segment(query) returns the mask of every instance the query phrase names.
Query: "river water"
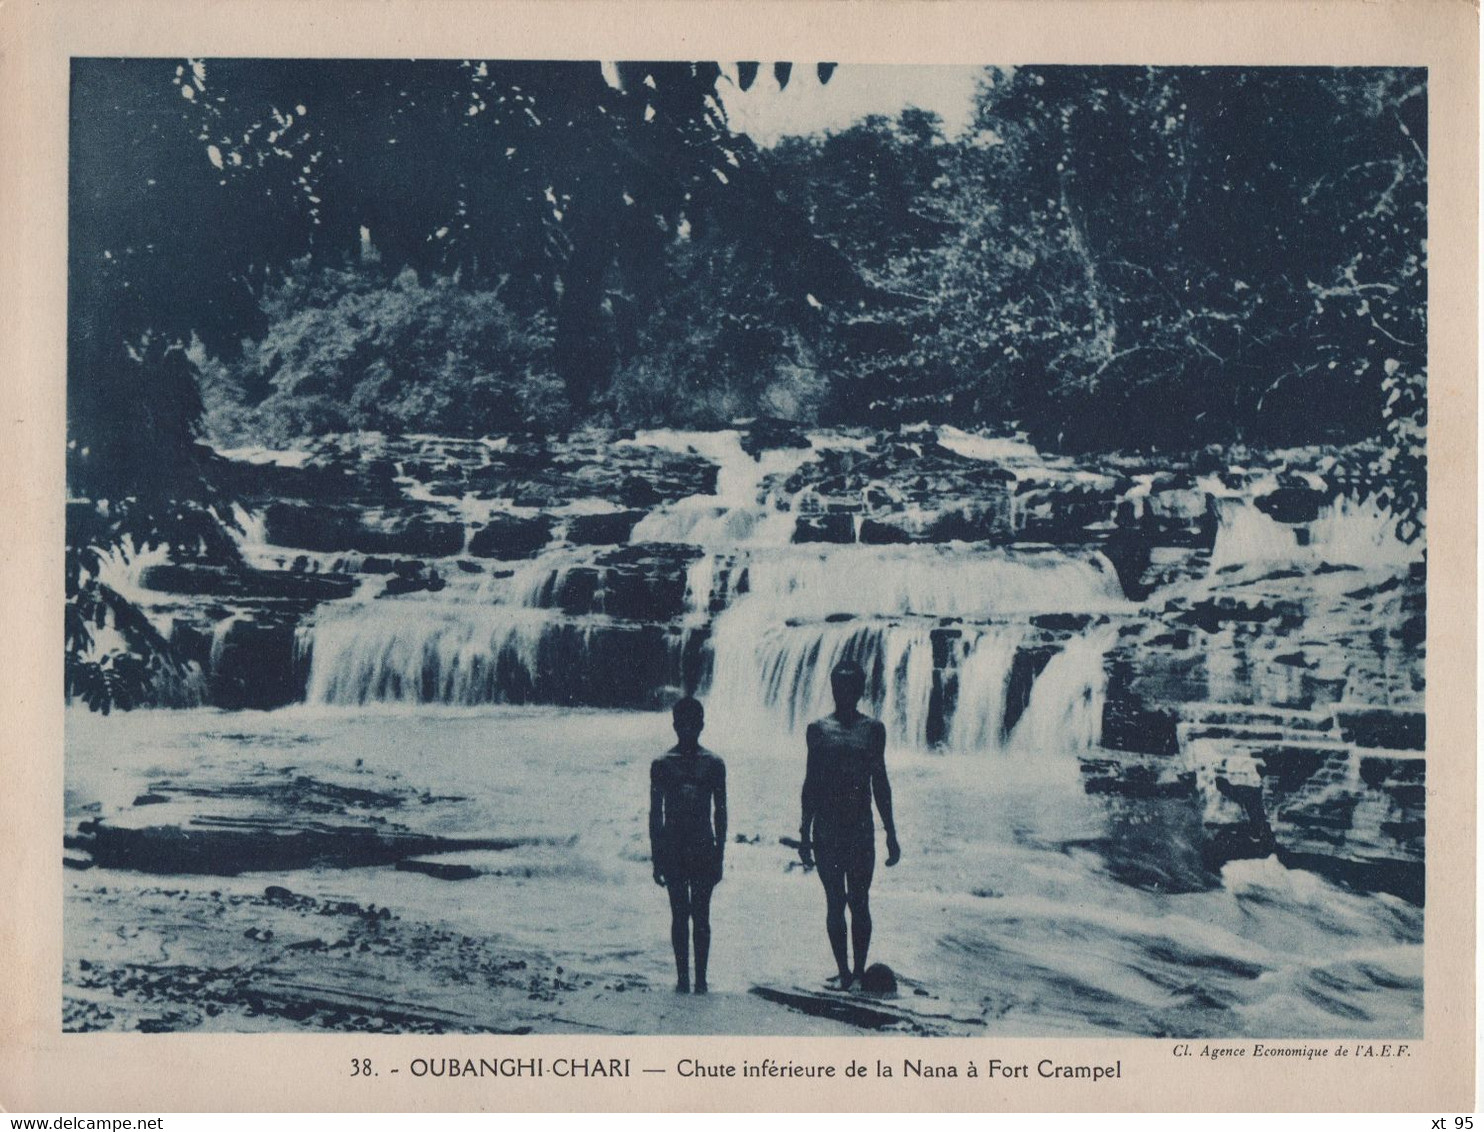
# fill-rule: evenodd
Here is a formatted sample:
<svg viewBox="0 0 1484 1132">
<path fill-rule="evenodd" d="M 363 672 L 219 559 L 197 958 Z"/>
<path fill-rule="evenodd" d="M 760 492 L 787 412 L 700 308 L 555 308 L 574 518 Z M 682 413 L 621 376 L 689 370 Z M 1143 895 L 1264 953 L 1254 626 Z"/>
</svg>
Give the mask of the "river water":
<svg viewBox="0 0 1484 1132">
<path fill-rule="evenodd" d="M 873 955 L 940 998 L 985 1013 L 986 1032 L 1020 1036 L 1096 1034 L 1416 1037 L 1421 1030 L 1422 911 L 1392 896 L 1355 894 L 1271 860 L 1229 863 L 1215 889 L 1168 894 L 1124 883 L 1127 863 L 1179 872 L 1186 829 L 1177 811 L 1121 811 L 1082 792 L 1074 763 L 1004 753 L 973 758 L 893 750 L 888 755 L 904 857 L 899 867 L 876 869 Z M 141 712 L 109 719 L 69 713 L 68 805 L 124 805 L 141 780 L 250 771 L 264 764 L 374 788 L 393 775 L 412 788 L 465 798 L 438 821 L 439 833 L 548 837 L 553 845 L 524 854 L 506 875 L 447 882 L 389 868 L 322 870 L 209 881 L 210 886 L 283 884 L 296 892 L 355 899 L 548 956 L 577 970 L 640 976 L 661 987 L 671 978 L 665 897 L 650 881 L 646 825 L 648 762 L 670 742 L 666 714 L 504 707 L 305 708 L 263 713 L 211 711 Z M 714 897 L 713 1004 L 695 1026 L 727 1033 L 731 1008 L 738 1026 L 792 1032 L 788 1014 L 761 1024 L 738 1007 L 752 983 L 817 985 L 833 969 L 825 937 L 822 889 L 777 840 L 795 829 L 803 760 L 799 744 L 743 742 L 712 727 L 702 740 L 727 761 L 732 831 L 726 878 Z"/>
<path fill-rule="evenodd" d="M 727 1032 L 726 1001 L 758 982 L 817 985 L 830 968 L 820 887 L 778 840 L 797 829 L 804 724 L 829 710 L 828 671 L 838 659 L 858 659 L 869 672 L 868 710 L 885 719 L 903 862 L 876 872 L 874 956 L 942 998 L 984 1015 L 988 1031 L 1010 1035 L 1098 1034 L 1419 1037 L 1422 1024 L 1422 910 L 1393 896 L 1352 892 L 1271 859 L 1233 862 L 1213 877 L 1199 865 L 1199 817 L 1185 800 L 1132 800 L 1086 794 L 1078 760 L 1098 746 L 1109 649 L 1138 607 L 1123 596 L 1110 563 L 1095 551 L 1041 547 L 794 545 L 793 518 L 812 503 L 779 487 L 790 471 L 850 437 L 814 437 L 813 447 L 746 456 L 735 433 L 641 433 L 633 443 L 698 451 L 721 466 L 716 493 L 661 506 L 639 522 L 630 542 L 687 546 L 683 601 L 665 623 L 654 705 L 691 690 L 708 703 L 706 745 L 727 761 L 734 843 L 714 906 L 713 982 L 720 1002 L 706 1028 Z M 311 872 L 283 880 L 297 891 L 346 893 L 591 969 L 668 979 L 665 899 L 650 881 L 646 824 L 648 761 L 671 744 L 667 712 L 527 704 L 560 669 L 590 664 L 602 640 L 625 627 L 598 595 L 580 611 L 562 608 L 567 578 L 593 566 L 599 550 L 558 545 L 530 561 L 475 575 L 446 564 L 444 589 L 380 600 L 370 582 L 360 597 L 324 604 L 299 633 L 307 702 L 271 712 L 149 711 L 103 719 L 68 710 L 68 809 L 125 807 L 142 781 L 186 774 L 229 776 L 266 766 L 372 784 L 391 779 L 462 802 L 439 810 L 432 832 L 546 838 L 515 872 L 451 883 L 389 869 Z M 1249 508 L 1227 509 L 1212 565 L 1317 551 Z M 1366 516 L 1338 516 L 1328 543 L 1367 555 L 1383 541 Z M 944 441 L 988 459 L 1034 458 L 1002 444 L 984 453 L 956 434 Z M 1050 638 L 1035 617 L 1077 615 L 1075 629 Z M 248 522 L 249 558 L 272 551 Z M 951 702 L 934 673 L 947 665 L 955 673 Z"/>
</svg>

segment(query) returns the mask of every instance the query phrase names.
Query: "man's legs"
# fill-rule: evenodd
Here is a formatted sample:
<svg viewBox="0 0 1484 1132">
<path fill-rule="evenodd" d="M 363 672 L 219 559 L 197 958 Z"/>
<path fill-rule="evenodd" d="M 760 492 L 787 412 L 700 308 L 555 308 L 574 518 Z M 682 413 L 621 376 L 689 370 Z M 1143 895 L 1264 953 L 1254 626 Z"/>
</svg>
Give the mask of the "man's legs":
<svg viewBox="0 0 1484 1132">
<path fill-rule="evenodd" d="M 817 856 L 816 861 L 819 875 L 825 890 L 827 906 L 826 924 L 830 945 L 836 961 L 842 989 L 848 987 L 851 977 L 847 951 L 845 910 L 846 904 L 845 873 L 839 862 L 823 856 Z"/>
<path fill-rule="evenodd" d="M 689 948 L 689 921 L 691 913 L 690 880 L 676 877 L 668 882 L 667 887 L 672 914 L 671 937 L 677 972 L 677 991 L 688 991 L 690 987 L 688 954 Z"/>
<path fill-rule="evenodd" d="M 694 929 L 695 978 L 694 991 L 699 995 L 707 992 L 707 971 L 711 933 L 709 918 L 709 909 L 713 888 L 712 884 L 696 880 L 691 886 L 690 913 Z"/>
<path fill-rule="evenodd" d="M 865 971 L 872 932 L 872 922 L 869 905 L 869 893 L 874 871 L 874 851 L 856 857 L 845 871 L 846 900 L 850 911 L 850 931 L 854 954 L 854 978 L 858 983 Z"/>
</svg>

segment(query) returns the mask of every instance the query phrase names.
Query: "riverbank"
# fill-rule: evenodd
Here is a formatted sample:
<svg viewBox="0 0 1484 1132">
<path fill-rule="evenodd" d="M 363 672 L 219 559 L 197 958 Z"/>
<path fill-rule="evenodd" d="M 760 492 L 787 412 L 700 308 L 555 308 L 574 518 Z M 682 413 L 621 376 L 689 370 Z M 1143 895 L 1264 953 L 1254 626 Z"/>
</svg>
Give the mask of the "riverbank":
<svg viewBox="0 0 1484 1132">
<path fill-rule="evenodd" d="M 714 906 L 713 995 L 705 1000 L 673 995 L 664 897 L 649 878 L 645 824 L 648 761 L 670 740 L 664 714 L 543 709 L 290 709 L 274 712 L 145 712 L 107 719 L 69 711 L 68 826 L 99 819 L 131 828 L 240 829 L 247 819 L 514 841 L 509 849 L 421 855 L 398 863 L 341 867 L 320 863 L 227 875 L 152 874 L 100 866 L 67 873 L 64 1014 L 67 1029 L 282 1030 L 811 1034 L 877 1031 L 799 1013 L 747 993 L 755 983 L 817 986 L 829 969 L 820 888 L 777 840 L 795 826 L 799 752 L 712 730 L 702 738 L 728 760 L 734 840 Z M 1240 1036 L 1406 1035 L 1420 1032 L 1422 910 L 1394 896 L 1352 892 L 1269 859 L 1228 864 L 1214 887 L 1129 885 L 1124 865 L 1135 860 L 1170 877 L 1200 872 L 1198 838 L 1185 806 L 1087 795 L 1075 759 L 962 758 L 896 750 L 890 757 L 905 855 L 901 867 L 876 872 L 874 953 L 904 976 L 906 1001 L 959 1019 L 941 1032 Z"/>
</svg>

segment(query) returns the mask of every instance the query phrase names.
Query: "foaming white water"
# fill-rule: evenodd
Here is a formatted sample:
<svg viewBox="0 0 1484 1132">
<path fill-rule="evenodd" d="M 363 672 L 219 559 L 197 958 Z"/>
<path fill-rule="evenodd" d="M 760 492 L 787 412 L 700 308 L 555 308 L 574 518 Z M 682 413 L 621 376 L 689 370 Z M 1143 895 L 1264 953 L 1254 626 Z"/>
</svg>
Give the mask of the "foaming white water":
<svg viewBox="0 0 1484 1132">
<path fill-rule="evenodd" d="M 252 464 L 267 464 L 282 467 L 302 467 L 312 454 L 307 448 L 294 450 L 278 450 L 256 445 L 231 448 L 215 448 L 217 454 L 228 460 Z"/>
<path fill-rule="evenodd" d="M 958 670 L 959 692 L 948 738 L 949 747 L 957 752 L 968 754 L 1002 749 L 1004 744 L 1004 721 L 1009 679 L 1016 654 L 1026 636 L 1025 626 L 993 626 L 964 646 Z"/>
<path fill-rule="evenodd" d="M 1007 741 L 1008 748 L 1020 753 L 1042 756 L 1070 751 L 1090 750 L 1099 745 L 1106 683 L 1104 657 L 1116 641 L 1116 628 L 1108 627 L 1073 636 L 1062 651 L 1053 656 L 1036 682 L 1026 709 Z"/>
<path fill-rule="evenodd" d="M 637 524 L 630 539 L 635 542 L 678 542 L 713 547 L 747 544 L 780 545 L 789 543 L 793 529 L 793 518 L 774 494 L 763 495 L 763 483 L 771 476 L 784 478 L 816 455 L 815 448 L 763 450 L 756 459 L 742 448 L 740 434 L 734 430 L 712 431 L 651 430 L 639 433 L 632 443 L 681 452 L 694 451 L 719 466 L 715 494 L 692 496 L 652 512 Z"/>
<path fill-rule="evenodd" d="M 555 597 L 560 593 L 572 570 L 591 562 L 592 552 L 585 550 L 551 553 L 516 566 L 509 571 L 501 570 L 477 577 L 473 585 L 472 599 L 481 603 L 509 604 L 533 609 L 553 607 Z M 464 587 L 451 585 L 443 598 L 458 600 Z"/>
<path fill-rule="evenodd" d="M 750 543 L 781 546 L 789 541 L 793 528 L 793 517 L 786 512 L 754 504 L 731 507 L 718 505 L 716 496 L 693 496 L 652 512 L 635 526 L 632 536 L 634 542 L 660 542 L 685 543 L 715 548 Z"/>
<path fill-rule="evenodd" d="M 856 660 L 868 672 L 867 709 L 883 720 L 894 745 L 927 750 L 935 725 L 956 754 L 1029 755 L 1036 764 L 1075 765 L 1059 756 L 1090 750 L 1098 746 L 1106 678 L 1102 662 L 1114 639 L 1109 632 L 1071 639 L 1033 683 L 1025 711 L 1007 726 L 1011 670 L 1028 634 L 1022 625 L 1002 625 L 969 632 L 955 673 L 956 695 L 952 707 L 939 707 L 942 717 L 934 721 L 934 647 L 928 630 L 917 625 L 846 625 L 788 629 L 760 644 L 757 657 L 764 676 L 761 689 L 743 691 L 764 705 L 773 730 L 795 732 L 834 708 L 828 674 L 840 660 Z M 717 663 L 717 678 L 726 682 L 747 668 Z"/>
<path fill-rule="evenodd" d="M 312 657 L 307 694 L 310 703 L 329 704 L 401 703 L 490 704 L 520 699 L 519 690 L 534 683 L 543 642 L 555 626 L 549 613 L 508 606 L 451 605 L 429 601 L 376 602 L 320 615 L 309 645 Z M 584 627 L 568 625 L 567 631 L 584 634 Z"/>
<path fill-rule="evenodd" d="M 949 450 L 967 458 L 996 462 L 1010 462 L 1039 463 L 1044 462 L 1044 458 L 1035 447 L 1023 438 L 994 437 L 968 432 L 949 425 L 939 427 L 937 435 L 938 443 Z"/>
<path fill-rule="evenodd" d="M 709 610 L 710 600 L 715 585 L 717 560 L 713 554 L 703 554 L 694 560 L 688 567 L 685 597 L 687 611 L 693 615 L 705 615 Z"/>
<path fill-rule="evenodd" d="M 285 553 L 282 548 L 272 546 L 268 541 L 266 521 L 262 512 L 251 510 L 239 504 L 233 503 L 232 508 L 237 527 L 232 533 L 244 561 L 255 568 L 274 568 Z"/>
<path fill-rule="evenodd" d="M 1008 680 L 1018 651 L 1031 632 L 1024 618 L 1042 612 L 1122 612 L 1129 608 L 1111 571 L 1099 557 L 942 547 L 742 548 L 730 556 L 700 555 L 686 566 L 684 614 L 666 635 L 667 661 L 650 655 L 634 663 L 661 664 L 655 675 L 664 685 L 685 686 L 710 671 L 701 691 L 736 731 L 789 734 L 831 709 L 828 673 L 841 659 L 856 659 L 870 672 L 869 707 L 886 722 L 894 743 L 920 749 L 943 742 L 956 751 L 1023 751 L 1080 750 L 1095 743 L 1100 713 L 1102 635 L 1072 641 L 1031 687 L 1030 700 L 1011 737 L 1006 734 Z M 602 581 L 587 599 L 594 615 L 573 617 L 558 609 L 571 571 L 593 568 L 592 549 L 555 550 L 503 577 L 451 575 L 442 591 L 326 605 L 302 634 L 309 669 L 306 699 L 318 704 L 423 703 L 466 705 L 550 699 L 613 661 L 614 634 L 632 631 L 606 617 Z M 951 673 L 952 694 L 946 699 L 935 671 Z M 714 604 L 723 608 L 708 626 Z"/>
<path fill-rule="evenodd" d="M 239 545 L 245 548 L 259 548 L 267 545 L 266 523 L 261 513 L 250 510 L 240 504 L 234 503 L 231 508 L 239 529 Z"/>
<path fill-rule="evenodd" d="M 711 683 L 705 694 L 727 730 L 746 734 L 793 733 L 833 709 L 828 674 L 835 665 L 846 659 L 858 661 L 868 673 L 867 703 L 871 712 L 883 719 L 890 735 L 915 747 L 925 747 L 933 670 L 931 642 L 927 628 L 892 624 L 847 622 L 808 626 L 773 625 L 728 644 L 719 634 L 715 648 Z"/>
<path fill-rule="evenodd" d="M 769 619 L 816 618 L 846 612 L 864 616 L 1001 617 L 1006 615 L 1051 612 L 1112 612 L 1129 608 L 1113 572 L 1101 556 L 1072 557 L 1061 553 L 974 551 L 952 546 L 893 547 L 833 546 L 824 551 L 801 547 L 778 553 L 755 553 L 746 558 L 747 609 Z"/>
<path fill-rule="evenodd" d="M 1311 566 L 1320 563 L 1357 566 L 1363 568 L 1404 566 L 1422 558 L 1422 542 L 1408 545 L 1396 536 L 1394 515 L 1370 499 L 1358 502 L 1343 495 L 1321 509 L 1313 523 L 1298 525 L 1277 522 L 1247 500 L 1223 499 L 1218 504 L 1219 524 L 1210 563 L 1213 571 L 1232 565 L 1294 564 Z"/>
<path fill-rule="evenodd" d="M 867 671 L 866 708 L 883 719 L 893 742 L 922 750 L 945 737 L 950 748 L 964 752 L 1013 749 L 1041 753 L 1084 749 L 1096 745 L 1101 716 L 1102 658 L 1112 643 L 1111 630 L 1073 641 L 1033 686 L 1028 707 L 1007 738 L 1005 726 L 1009 676 L 1029 629 L 1024 623 L 1005 625 L 1005 618 L 1046 611 L 1127 609 L 1114 577 L 1098 560 L 999 552 L 965 555 L 961 549 L 840 547 L 821 552 L 758 553 L 732 568 L 735 577 L 745 572 L 745 593 L 717 618 L 711 643 L 712 675 L 706 693 L 732 729 L 760 733 L 794 733 L 832 708 L 828 673 L 840 660 L 855 660 Z M 947 668 L 956 673 L 956 695 L 950 708 L 935 691 L 934 671 Z M 996 625 L 962 624 L 963 619 L 996 620 Z"/>
<path fill-rule="evenodd" d="M 230 636 L 236 625 L 247 620 L 242 614 L 231 614 L 213 625 L 209 657 L 212 670 L 218 668 L 221 662 Z"/>
<path fill-rule="evenodd" d="M 1310 529 L 1310 550 L 1323 561 L 1362 565 L 1374 563 L 1400 566 L 1422 559 L 1422 543 L 1406 544 L 1396 536 L 1396 518 L 1390 510 L 1381 508 L 1371 499 L 1358 502 L 1348 497 L 1341 497 L 1322 510 Z"/>
<path fill-rule="evenodd" d="M 99 554 L 99 564 L 96 576 L 97 580 L 134 604 L 148 607 L 154 596 L 141 585 L 144 572 L 151 567 L 168 563 L 170 548 L 163 543 L 150 547 L 139 547 L 131 536 L 125 535 L 120 541 Z"/>
</svg>

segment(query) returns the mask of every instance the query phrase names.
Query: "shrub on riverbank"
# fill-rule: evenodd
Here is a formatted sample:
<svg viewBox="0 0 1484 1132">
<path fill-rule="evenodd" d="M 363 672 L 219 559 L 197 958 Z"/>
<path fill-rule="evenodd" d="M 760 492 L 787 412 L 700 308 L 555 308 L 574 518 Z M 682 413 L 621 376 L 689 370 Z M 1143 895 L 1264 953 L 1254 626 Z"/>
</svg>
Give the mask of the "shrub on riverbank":
<svg viewBox="0 0 1484 1132">
<path fill-rule="evenodd" d="M 308 435 L 361 430 L 429 432 L 462 437 L 560 425 L 566 412 L 560 384 L 552 369 L 549 320 L 510 311 L 496 289 L 466 288 L 457 277 L 431 276 L 423 280 L 410 267 L 389 280 L 372 266 L 316 268 L 306 261 L 262 301 L 269 330 L 231 367 L 202 358 L 207 432 L 222 442 L 280 443 Z"/>
</svg>

